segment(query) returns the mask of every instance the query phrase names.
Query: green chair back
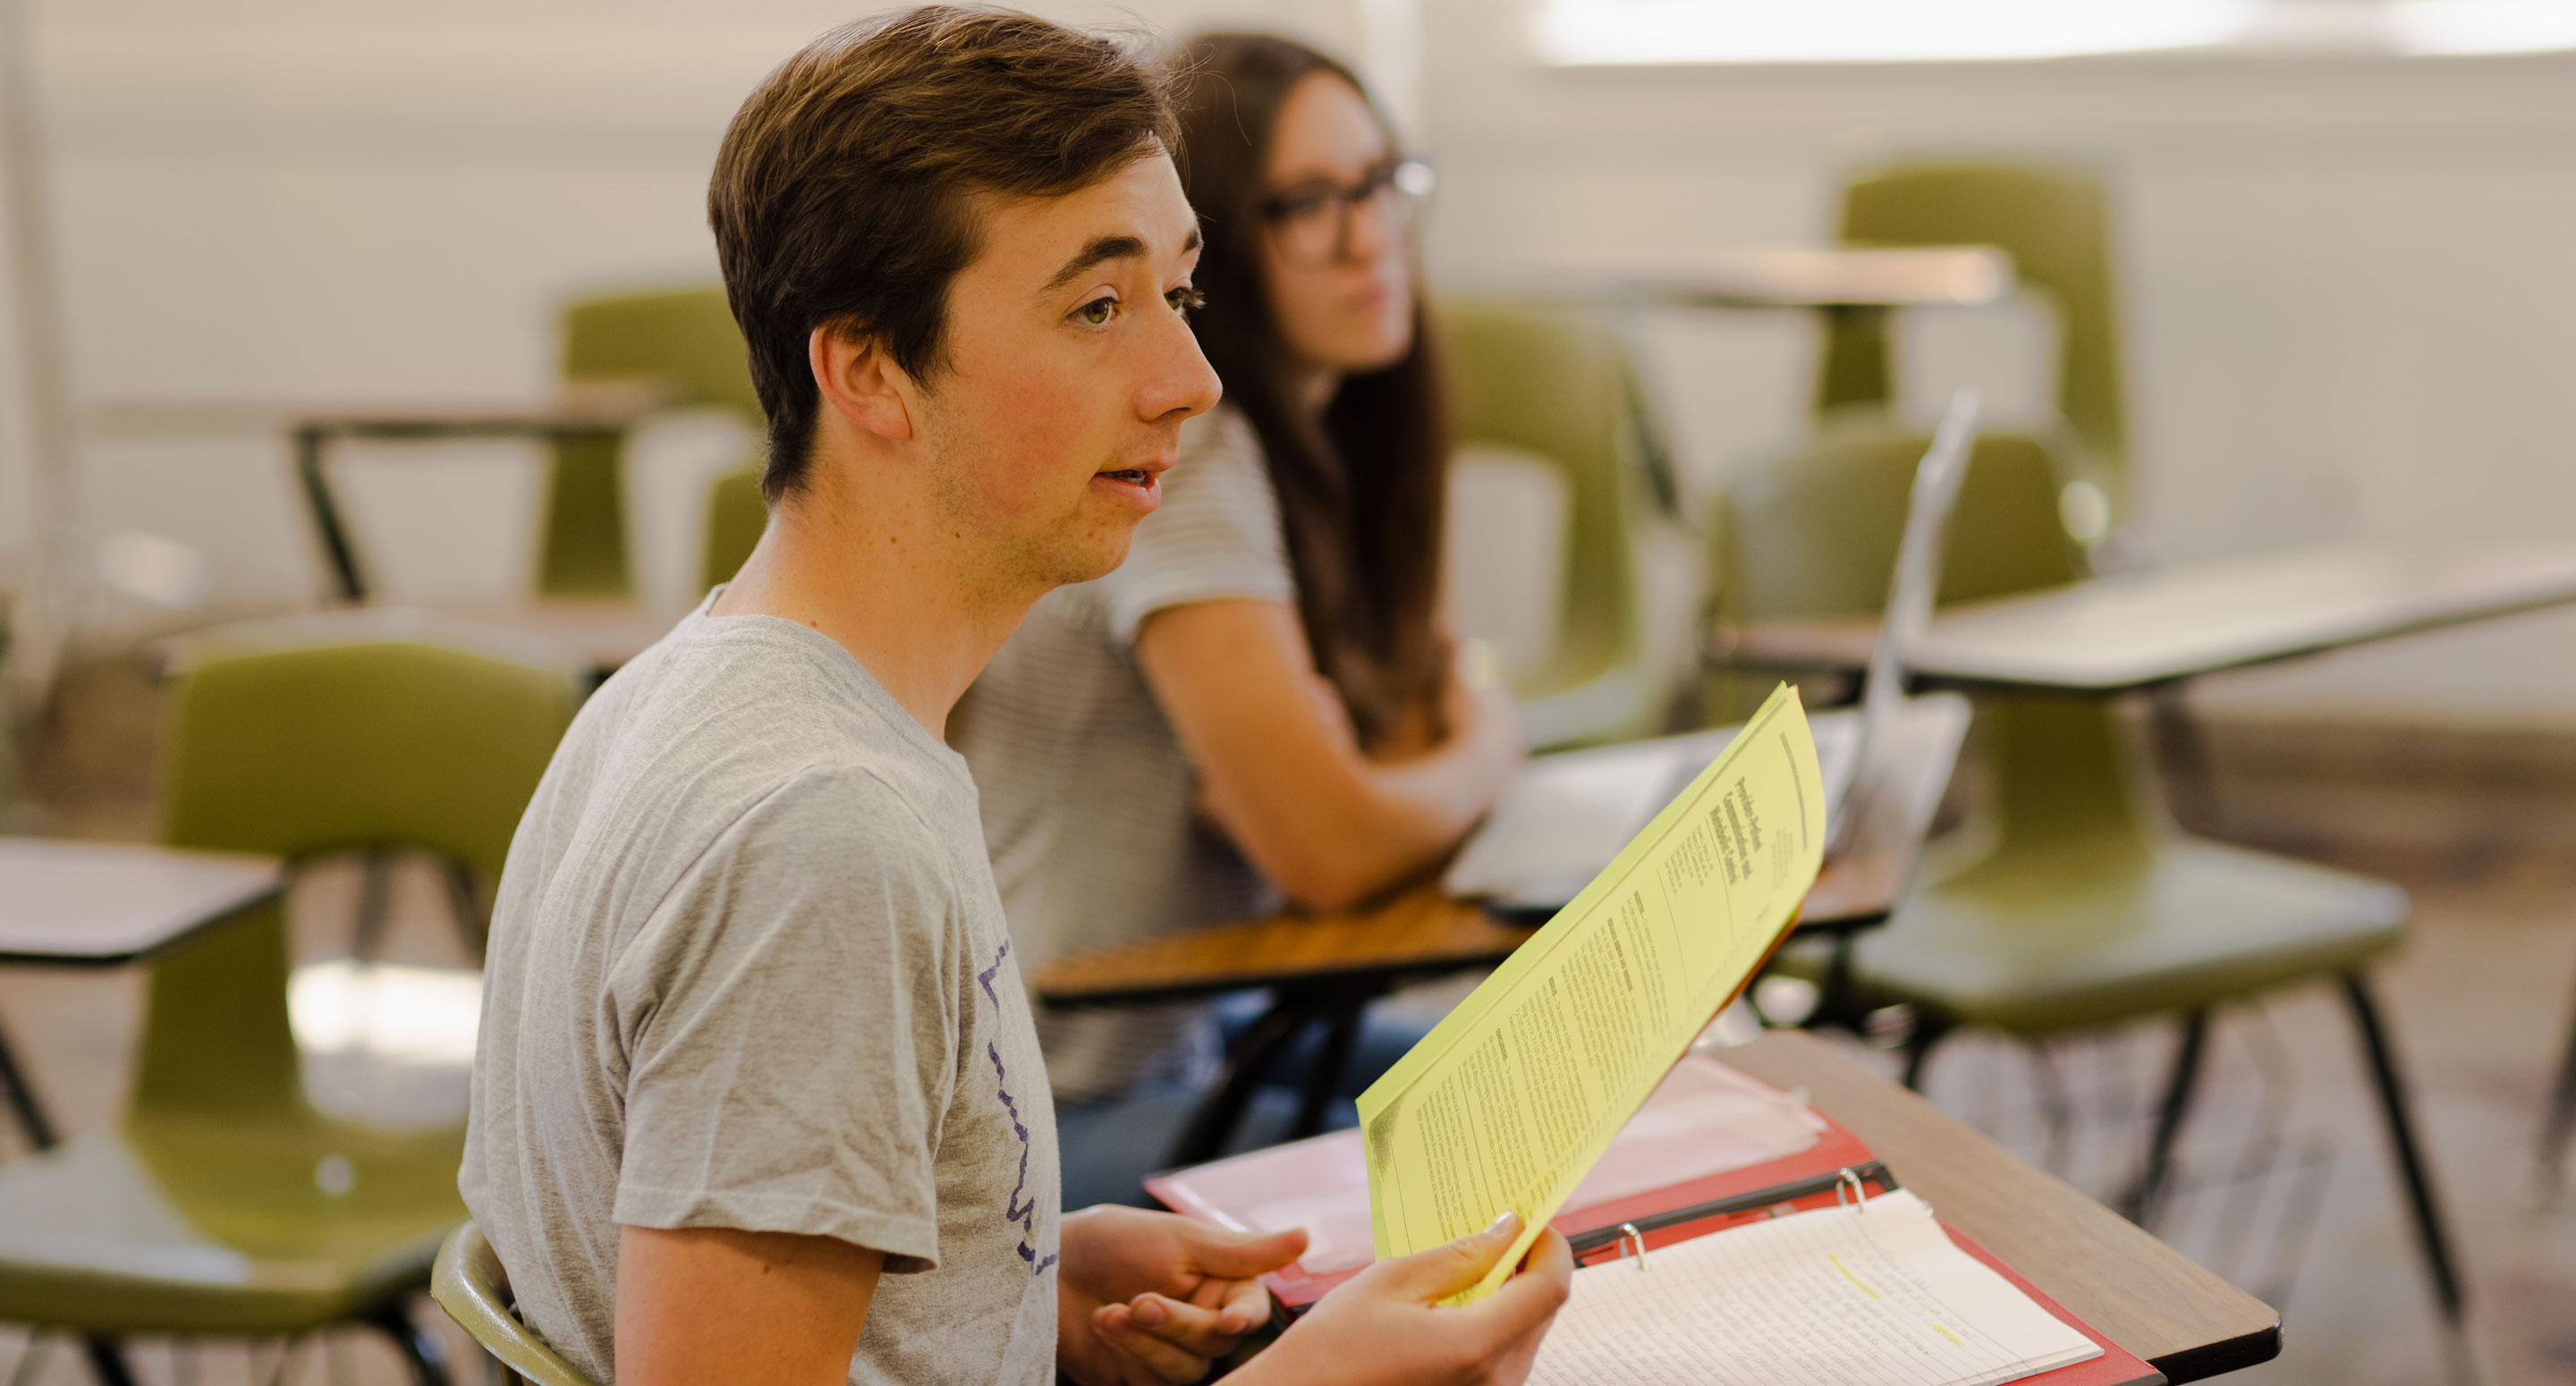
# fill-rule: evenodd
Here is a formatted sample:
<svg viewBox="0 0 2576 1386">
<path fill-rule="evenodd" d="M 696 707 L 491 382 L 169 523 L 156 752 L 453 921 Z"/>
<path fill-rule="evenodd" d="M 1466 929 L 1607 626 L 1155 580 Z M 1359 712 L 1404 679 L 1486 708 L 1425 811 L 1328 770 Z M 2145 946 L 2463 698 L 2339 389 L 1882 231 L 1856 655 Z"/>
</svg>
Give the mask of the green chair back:
<svg viewBox="0 0 2576 1386">
<path fill-rule="evenodd" d="M 297 859 L 332 850 L 372 847 L 422 847 L 464 864 L 487 886 L 497 881 L 513 834 L 572 712 L 572 688 L 562 674 L 427 645 L 385 642 L 299 648 L 211 659 L 188 672 L 174 691 L 164 769 L 164 841 L 173 846 L 258 852 Z M 132 1113 L 286 1116 L 303 1112 L 300 1071 L 284 1002 L 288 963 L 282 911 L 272 902 L 256 917 L 225 926 L 165 957 L 153 968 Z"/>
<path fill-rule="evenodd" d="M 90 1333 L 283 1335 L 354 1321 L 386 1328 L 420 1380 L 436 1380 L 435 1365 L 401 1319 L 401 1300 L 428 1284 L 440 1239 L 466 1215 L 456 1185 L 462 1130 L 400 1131 L 333 1120 L 306 1103 L 287 1005 L 289 952 L 284 911 L 274 896 L 174 947 L 151 967 L 137 1072 L 120 1121 L 0 1167 L 0 1318 Z M 165 839 L 174 846 L 252 850 L 295 857 L 340 846 L 426 846 L 492 874 L 571 708 L 570 682 L 561 674 L 416 644 L 381 642 L 213 656 L 193 665 L 174 688 L 165 762 Z"/>
<path fill-rule="evenodd" d="M 1876 614 L 1884 604 L 1914 473 L 1929 438 L 1895 426 L 1846 423 L 1815 440 L 1748 468 L 1722 497 L 1713 530 L 1716 617 L 1739 628 L 1773 620 Z M 1993 776 L 1997 825 L 2013 843 L 2090 837 L 2121 853 L 2139 851 L 2149 829 L 2131 799 L 2120 733 L 2106 701 L 1981 696 L 1978 709 Z M 2082 574 L 2078 553 L 2063 531 L 2056 500 L 2064 465 L 2041 440 L 2022 435 L 1984 435 L 1975 444 L 1950 528 L 1938 601 L 1945 603 L 1991 598 L 2076 581 Z M 1718 682 L 1712 716 L 1721 718 L 1767 680 L 1726 676 Z"/>
<path fill-rule="evenodd" d="M 1895 166 L 1859 176 L 1845 187 L 1839 231 L 1844 241 L 1880 245 L 1992 244 L 2011 255 L 2020 284 L 2045 296 L 2057 310 L 2060 330 L 2059 408 L 2083 455 L 2066 461 L 2103 486 L 2117 514 L 2125 503 L 2127 446 L 2119 317 L 2108 207 L 2099 179 L 2080 169 L 2033 165 L 1966 163 L 1926 163 Z M 1818 391 L 1819 408 L 1883 403 L 1893 396 L 1885 320 L 1882 313 L 1843 312 L 1831 320 Z"/>
<path fill-rule="evenodd" d="M 710 486 L 702 549 L 702 591 L 732 580 L 756 546 L 765 529 L 768 511 L 760 489 L 761 469 L 752 466 L 719 476 Z"/>
<path fill-rule="evenodd" d="M 294 858 L 345 848 L 403 846 L 426 848 L 467 864 L 487 883 L 497 880 L 518 821 L 572 713 L 573 689 L 560 673 L 432 645 L 386 641 L 282 649 L 210 659 L 191 670 L 175 689 L 165 770 L 163 838 L 172 845 L 258 852 Z"/>
<path fill-rule="evenodd" d="M 726 407 L 755 423 L 762 417 L 748 371 L 745 346 L 720 286 L 583 300 L 564 310 L 561 375 L 568 382 L 653 378 L 674 390 L 673 405 Z M 560 440 L 555 447 L 539 556 L 538 589 L 555 596 L 622 596 L 631 593 L 620 439 L 594 437 Z"/>
<path fill-rule="evenodd" d="M 469 1221 L 452 1232 L 440 1249 L 433 1273 L 431 1296 L 482 1348 L 501 1363 L 510 1380 L 532 1382 L 539 1386 L 588 1386 L 592 1385 L 517 1318 L 505 1269 L 477 1225 Z"/>
<path fill-rule="evenodd" d="M 1548 459 L 1564 470 L 1570 509 L 1559 647 L 1542 665 L 1517 681 L 1525 732 L 1535 748 L 1607 740 L 1652 730 L 1660 716 L 1635 547 L 1644 409 L 1636 375 L 1621 343 L 1597 315 L 1552 305 L 1488 301 L 1451 301 L 1443 306 L 1441 324 L 1457 381 L 1460 439 L 1504 444 Z"/>
</svg>

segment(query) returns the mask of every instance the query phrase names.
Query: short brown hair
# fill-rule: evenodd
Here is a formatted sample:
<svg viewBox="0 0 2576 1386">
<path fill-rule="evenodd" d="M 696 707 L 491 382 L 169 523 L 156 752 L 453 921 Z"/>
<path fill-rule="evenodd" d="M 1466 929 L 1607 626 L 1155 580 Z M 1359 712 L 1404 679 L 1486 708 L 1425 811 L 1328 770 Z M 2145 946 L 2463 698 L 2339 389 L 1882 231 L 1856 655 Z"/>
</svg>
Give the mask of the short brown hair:
<svg viewBox="0 0 2576 1386">
<path fill-rule="evenodd" d="M 1011 11 L 934 5 L 853 22 L 811 41 L 766 77 L 728 125 L 709 189 L 709 210 L 730 305 L 747 343 L 751 375 L 766 417 L 769 451 L 762 489 L 772 501 L 801 487 L 820 396 L 809 365 L 809 336 L 824 325 L 868 335 L 915 379 L 932 380 L 944 366 L 946 303 L 951 281 L 981 250 L 973 194 L 1050 198 L 1080 190 L 1179 142 L 1162 72 L 1112 41 Z"/>
</svg>

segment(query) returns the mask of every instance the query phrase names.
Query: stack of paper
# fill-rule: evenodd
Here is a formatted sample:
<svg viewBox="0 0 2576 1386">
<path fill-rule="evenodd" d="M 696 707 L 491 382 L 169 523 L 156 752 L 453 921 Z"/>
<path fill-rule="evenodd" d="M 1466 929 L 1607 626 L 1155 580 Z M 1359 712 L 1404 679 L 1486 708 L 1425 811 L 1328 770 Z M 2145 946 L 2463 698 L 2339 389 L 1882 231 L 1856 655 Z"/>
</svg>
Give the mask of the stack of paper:
<svg viewBox="0 0 2576 1386">
<path fill-rule="evenodd" d="M 1798 1213 L 1656 1248 L 1642 1259 L 1625 1258 L 1582 1269 L 1529 1374 L 1530 1386 L 1682 1386 L 1686 1383 L 1885 1382 L 1921 1386 L 1988 1386 L 2092 1359 L 2103 1350 L 1952 1243 L 1922 1200 L 1898 1190 L 1860 1204 Z"/>
</svg>

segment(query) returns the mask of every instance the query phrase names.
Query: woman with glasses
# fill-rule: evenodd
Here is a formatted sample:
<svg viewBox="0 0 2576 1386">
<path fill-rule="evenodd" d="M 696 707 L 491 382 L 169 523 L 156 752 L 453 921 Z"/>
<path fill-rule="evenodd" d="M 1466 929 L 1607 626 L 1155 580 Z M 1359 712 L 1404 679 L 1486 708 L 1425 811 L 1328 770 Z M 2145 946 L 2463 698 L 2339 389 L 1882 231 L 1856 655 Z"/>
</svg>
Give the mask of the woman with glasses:
<svg viewBox="0 0 2576 1386">
<path fill-rule="evenodd" d="M 987 837 L 1025 976 L 1061 957 L 1294 906 L 1332 910 L 1376 898 L 1433 870 L 1489 807 L 1523 754 L 1509 694 L 1470 666 L 1440 618 L 1441 528 L 1451 424 L 1411 233 L 1431 171 L 1407 159 L 1351 69 L 1314 49 L 1270 35 L 1218 33 L 1181 44 L 1185 187 L 1205 230 L 1194 325 L 1226 392 L 1220 409 L 1183 427 L 1180 457 L 1119 572 L 1044 598 L 961 706 L 952 735 L 981 788 Z M 1191 1094 L 1154 1081 L 1186 1061 L 1195 1006 L 1039 1015 L 1061 1126 L 1068 1203 L 1137 1197 L 1136 1177 L 1157 1166 Z M 1350 1081 L 1364 1083 L 1419 1036 L 1421 1024 L 1364 1035 Z"/>
</svg>

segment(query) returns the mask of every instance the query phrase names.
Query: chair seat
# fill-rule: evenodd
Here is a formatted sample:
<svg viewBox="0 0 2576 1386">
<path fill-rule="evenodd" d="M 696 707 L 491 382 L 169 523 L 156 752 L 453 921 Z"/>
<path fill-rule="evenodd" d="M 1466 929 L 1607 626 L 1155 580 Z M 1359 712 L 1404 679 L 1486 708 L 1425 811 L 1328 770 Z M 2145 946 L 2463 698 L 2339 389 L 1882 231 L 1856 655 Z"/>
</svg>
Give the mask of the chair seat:
<svg viewBox="0 0 2576 1386">
<path fill-rule="evenodd" d="M 456 1187 L 462 1131 L 415 1136 L 385 1135 L 308 1116 L 274 1123 L 159 1121 L 93 1131 L 54 1149 L 0 1166 L 0 1319 L 96 1332 L 289 1334 L 349 1318 L 427 1284 L 440 1238 L 467 1216 Z"/>
<path fill-rule="evenodd" d="M 2346 971 L 2397 943 L 2411 911 L 2408 897 L 2394 885 L 2310 864 L 2204 840 L 2176 837 L 2143 852 L 2130 845 L 2073 844 L 2054 850 L 2004 853 L 1923 888 L 1881 929 L 1857 939 L 1852 968 L 1860 987 L 1928 1005 L 1963 1023 L 2032 1035 L 2199 1007 L 2312 976 Z"/>
</svg>

